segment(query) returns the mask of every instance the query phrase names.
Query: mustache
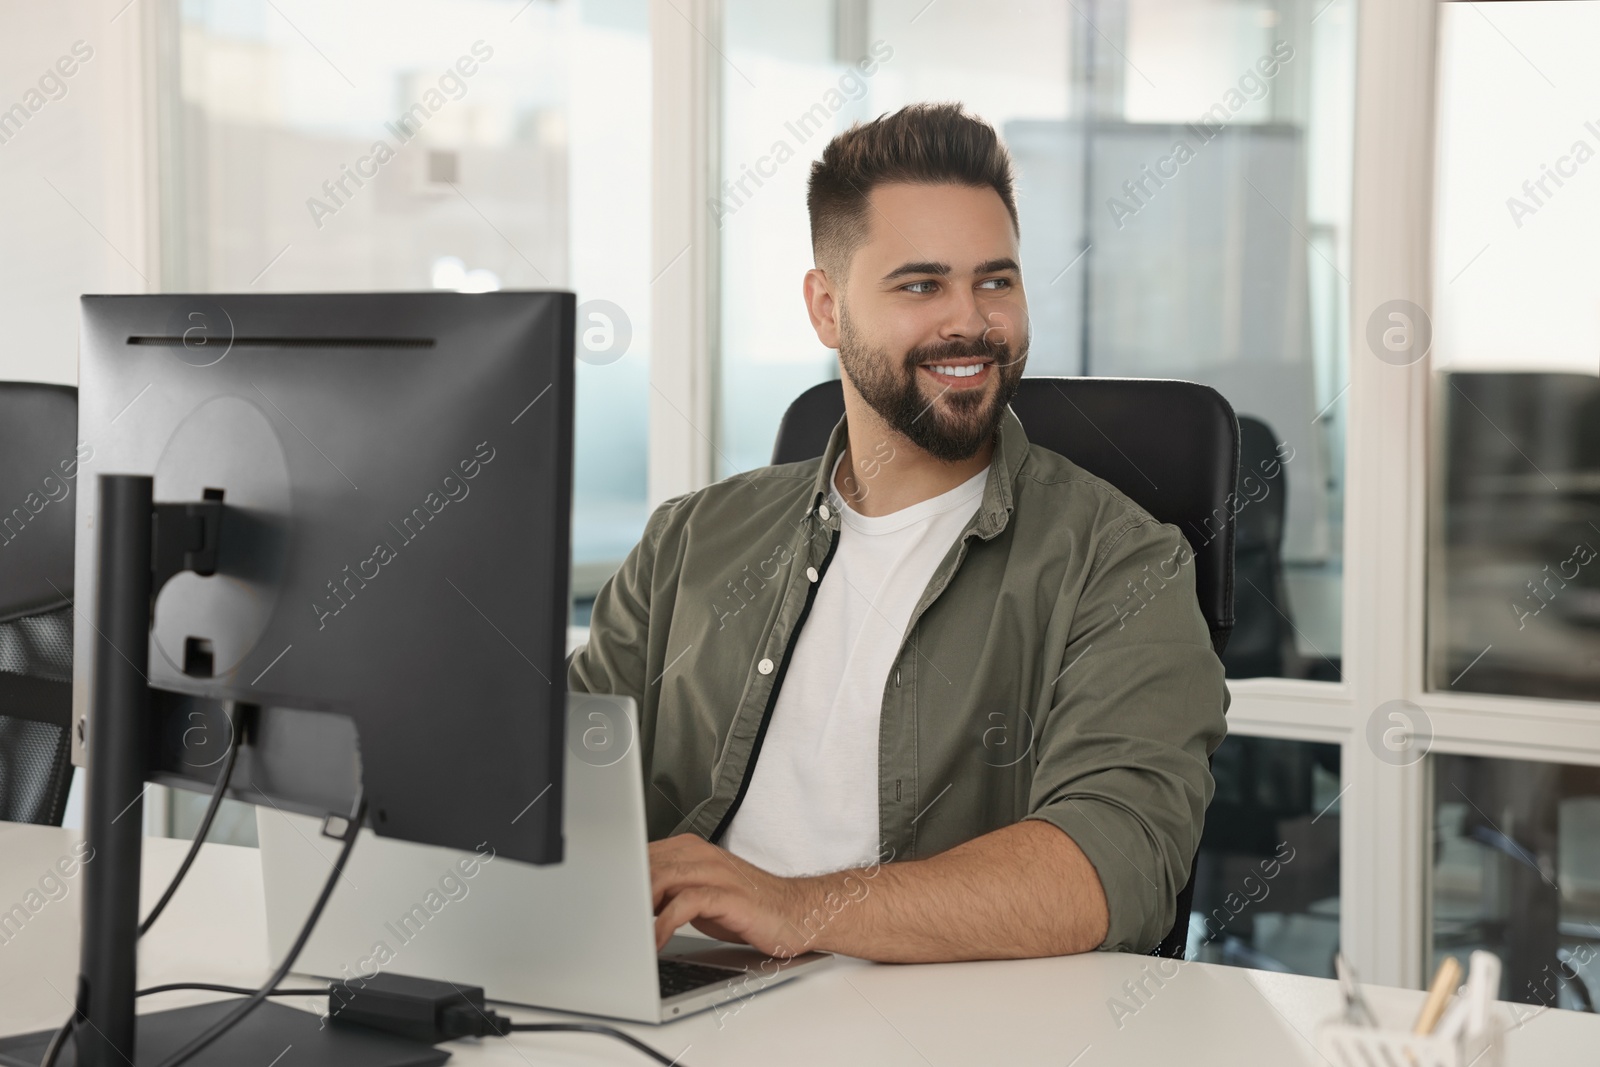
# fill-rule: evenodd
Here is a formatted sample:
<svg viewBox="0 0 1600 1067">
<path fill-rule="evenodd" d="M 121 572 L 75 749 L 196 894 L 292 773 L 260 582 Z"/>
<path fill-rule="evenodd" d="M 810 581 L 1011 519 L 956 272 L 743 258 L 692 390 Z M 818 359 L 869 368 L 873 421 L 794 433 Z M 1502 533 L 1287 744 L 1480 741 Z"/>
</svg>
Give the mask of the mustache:
<svg viewBox="0 0 1600 1067">
<path fill-rule="evenodd" d="M 986 335 L 971 340 L 954 340 L 944 343 L 915 346 L 907 352 L 904 363 L 906 371 L 913 371 L 920 365 L 933 364 L 952 359 L 973 358 L 988 358 L 998 367 L 1005 367 L 1015 362 L 1016 358 L 1008 342 L 991 342 Z"/>
</svg>

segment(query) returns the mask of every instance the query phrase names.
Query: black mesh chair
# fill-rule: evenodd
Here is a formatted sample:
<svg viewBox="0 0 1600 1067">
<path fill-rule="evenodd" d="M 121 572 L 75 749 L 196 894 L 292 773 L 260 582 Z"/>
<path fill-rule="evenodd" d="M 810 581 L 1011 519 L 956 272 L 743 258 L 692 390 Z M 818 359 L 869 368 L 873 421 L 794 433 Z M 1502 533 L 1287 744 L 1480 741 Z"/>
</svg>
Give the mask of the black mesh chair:
<svg viewBox="0 0 1600 1067">
<path fill-rule="evenodd" d="M 77 405 L 76 388 L 35 383 L 0 382 L 0 518 L 0 820 L 60 825 L 72 779 L 70 734 L 72 681 L 74 531 L 78 474 L 76 454 Z"/>
<path fill-rule="evenodd" d="M 1287 478 L 1279 460 L 1277 435 L 1264 421 L 1240 414 L 1241 457 L 1236 518 L 1236 624 L 1223 659 L 1228 678 L 1305 676 L 1296 647 L 1282 563 L 1282 548 L 1287 507 Z"/>
<path fill-rule="evenodd" d="M 1197 597 L 1216 652 L 1222 654 L 1234 623 L 1234 510 L 1230 505 L 1239 466 L 1239 428 L 1230 404 L 1211 387 L 1180 381 L 1147 379 L 1025 377 L 1011 406 L 1032 442 L 1063 455 L 1116 487 L 1160 521 L 1173 524 L 1186 534 L 1194 553 Z M 772 462 L 787 463 L 823 455 L 829 433 L 844 414 L 843 386 L 836 379 L 810 388 L 792 403 L 780 424 Z M 1177 897 L 1176 923 L 1154 954 L 1181 959 L 1185 950 L 1194 885 L 1192 864 L 1189 881 Z"/>
</svg>

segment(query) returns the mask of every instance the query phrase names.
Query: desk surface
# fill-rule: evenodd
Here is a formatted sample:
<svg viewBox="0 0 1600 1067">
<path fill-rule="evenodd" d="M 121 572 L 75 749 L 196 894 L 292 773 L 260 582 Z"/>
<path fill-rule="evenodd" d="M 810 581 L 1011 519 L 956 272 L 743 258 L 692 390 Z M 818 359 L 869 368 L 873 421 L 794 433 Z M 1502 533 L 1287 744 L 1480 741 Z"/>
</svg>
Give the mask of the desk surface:
<svg viewBox="0 0 1600 1067">
<path fill-rule="evenodd" d="M 833 967 L 731 1005 L 662 1026 L 619 1025 L 689 1067 L 759 1063 L 766 1067 L 825 1063 L 891 1065 L 1047 1064 L 1064 1067 L 1171 1062 L 1188 1066 L 1328 1064 L 1314 1049 L 1317 1024 L 1340 1007 L 1333 981 L 1198 963 L 1179 964 L 1124 954 L 1092 953 L 1056 959 L 892 966 L 841 958 Z M 269 974 L 259 860 L 255 849 L 207 844 L 166 913 L 141 945 L 140 986 L 189 980 L 255 986 Z M 69 1012 L 76 973 L 82 873 L 52 900 L 42 892 L 22 929 L 0 928 L 0 1035 L 58 1026 Z M 452 1065 L 645 1064 L 648 1060 L 612 1039 L 589 1035 L 518 1034 L 509 1039 L 452 1043 Z M 0 823 L 0 917 L 22 902 L 79 838 L 75 831 Z M 1600 1017 L 1546 1010 L 1528 1019 L 1509 1035 L 1507 1065 L 1545 1065 L 1600 1046 Z M 148 908 L 181 861 L 187 842 L 152 837 L 146 841 L 143 895 Z M 1419 991 L 1380 988 L 1367 991 L 1377 1008 L 1413 1013 L 1423 997 Z M 209 999 L 205 994 L 168 994 L 145 1010 Z M 563 1018 L 553 1013 L 513 1010 L 508 1013 L 523 1021 Z M 1135 1001 L 1125 985 L 1143 981 L 1145 991 Z M 1113 1015 L 1113 997 L 1135 1011 Z M 320 1010 L 310 999 L 283 1003 Z"/>
</svg>

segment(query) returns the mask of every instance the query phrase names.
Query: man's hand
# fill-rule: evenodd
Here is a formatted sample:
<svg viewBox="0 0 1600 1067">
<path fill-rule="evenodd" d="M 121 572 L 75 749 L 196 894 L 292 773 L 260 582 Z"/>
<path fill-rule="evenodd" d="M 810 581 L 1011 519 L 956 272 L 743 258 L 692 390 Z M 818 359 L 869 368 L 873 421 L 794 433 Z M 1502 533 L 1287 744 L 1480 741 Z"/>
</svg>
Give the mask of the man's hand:
<svg viewBox="0 0 1600 1067">
<path fill-rule="evenodd" d="M 682 834 L 649 844 L 656 940 L 660 950 L 680 925 L 689 921 L 701 932 L 721 940 L 746 943 L 771 956 L 786 958 L 803 951 L 806 938 L 795 919 L 804 913 L 807 880 L 778 877 L 693 834 Z"/>
</svg>

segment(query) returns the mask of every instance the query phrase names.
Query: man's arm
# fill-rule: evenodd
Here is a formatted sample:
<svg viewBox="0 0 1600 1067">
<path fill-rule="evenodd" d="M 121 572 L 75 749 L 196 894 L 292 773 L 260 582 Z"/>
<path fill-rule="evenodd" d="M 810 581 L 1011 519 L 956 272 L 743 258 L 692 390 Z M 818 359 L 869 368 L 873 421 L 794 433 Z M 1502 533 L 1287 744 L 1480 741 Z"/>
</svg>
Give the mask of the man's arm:
<svg viewBox="0 0 1600 1067">
<path fill-rule="evenodd" d="M 566 664 L 566 689 L 576 693 L 599 693 L 633 697 L 644 712 L 649 644 L 650 597 L 656 556 L 668 512 L 682 499 L 680 495 L 658 505 L 647 521 L 640 540 L 629 552 L 619 569 L 603 583 L 592 605 L 588 641 L 568 656 Z"/>
<path fill-rule="evenodd" d="M 650 845 L 658 947 L 685 921 L 711 936 L 748 943 L 771 956 L 787 957 L 809 950 L 824 950 L 884 962 L 904 963 L 1049 956 L 1092 950 L 1104 942 L 1109 924 L 1106 899 L 1094 867 L 1070 836 L 1042 820 L 1029 820 L 990 832 L 927 859 L 890 863 L 810 877 L 781 879 L 694 835 L 680 835 Z"/>
</svg>

